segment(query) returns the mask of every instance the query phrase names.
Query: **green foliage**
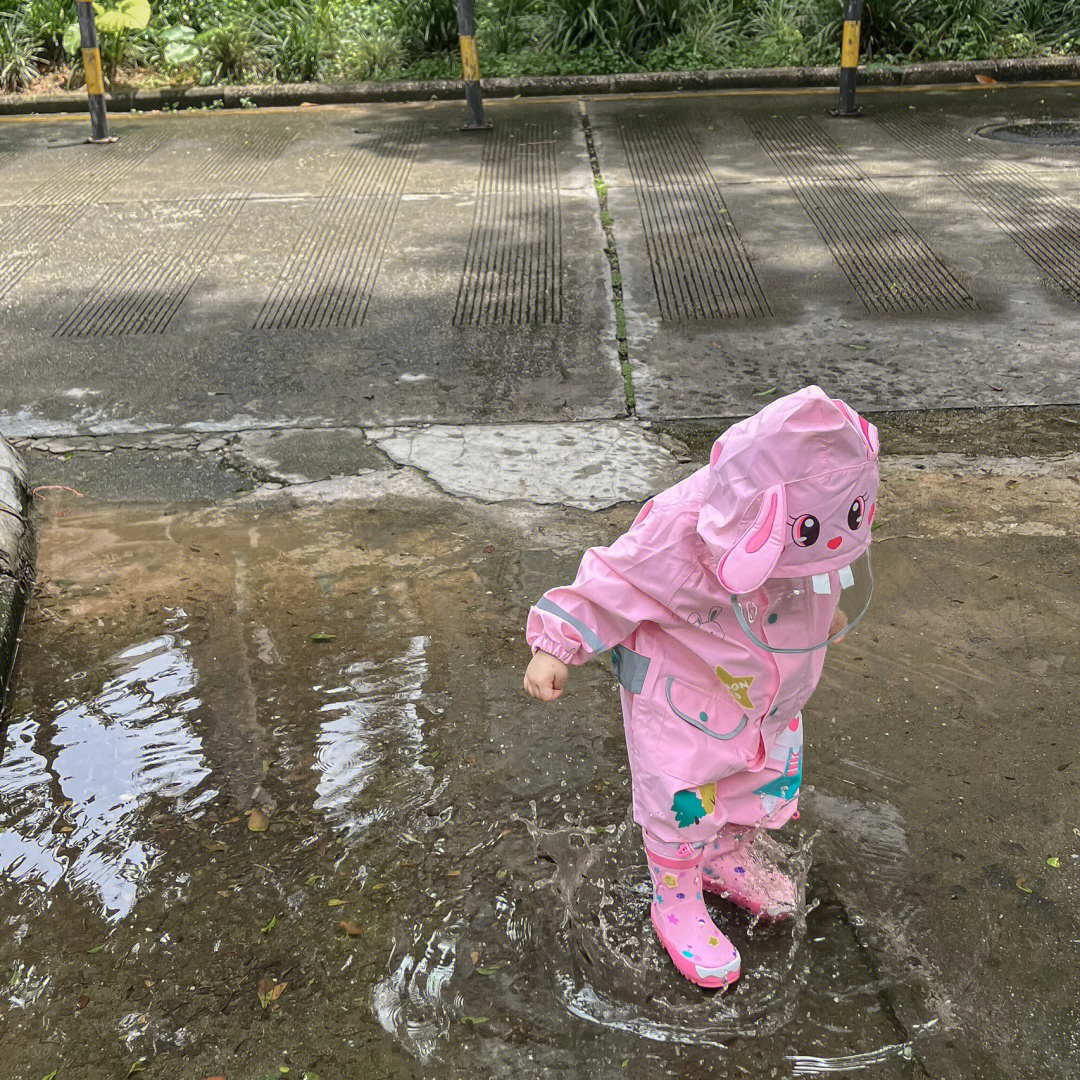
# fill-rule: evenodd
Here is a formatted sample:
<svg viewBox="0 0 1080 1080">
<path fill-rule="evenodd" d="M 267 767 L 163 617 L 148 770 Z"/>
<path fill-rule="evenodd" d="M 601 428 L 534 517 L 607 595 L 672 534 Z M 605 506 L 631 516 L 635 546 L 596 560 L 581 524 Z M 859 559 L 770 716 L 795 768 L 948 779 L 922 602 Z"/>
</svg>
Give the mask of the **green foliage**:
<svg viewBox="0 0 1080 1080">
<path fill-rule="evenodd" d="M 28 0 L 15 5 L 21 30 L 38 42 L 43 62 L 53 65 L 63 62 L 65 55 L 63 40 L 64 33 L 75 17 L 74 0 Z"/>
<path fill-rule="evenodd" d="M 14 15 L 0 15 L 0 92 L 13 92 L 25 89 L 37 78 L 43 55 L 39 50 L 37 39 L 25 31 Z"/>
<path fill-rule="evenodd" d="M 268 6 L 267 16 L 273 45 L 270 75 L 276 80 L 285 82 L 326 80 L 333 73 L 340 37 L 335 4 L 330 0 L 287 0 L 279 6 Z"/>
<path fill-rule="evenodd" d="M 143 65 L 172 78 L 207 83 L 385 78 L 459 78 L 456 0 L 99 0 L 95 5 L 105 75 Z M 475 0 L 482 73 L 489 76 L 584 74 L 838 62 L 844 0 Z M 978 58 L 1080 52 L 1080 0 L 867 0 L 864 13 L 861 55 L 866 62 Z M 38 71 L 68 65 L 77 73 L 80 62 L 74 0 L 0 0 L 0 69 L 5 87 L 25 87 Z"/>
<path fill-rule="evenodd" d="M 547 47 L 566 52 L 592 47 L 606 50 L 628 58 L 639 57 L 650 50 L 664 45 L 684 28 L 695 9 L 692 0 L 553 0 L 548 6 L 548 15 L 543 40 Z"/>
<path fill-rule="evenodd" d="M 447 52 L 455 48 L 458 42 L 456 0 L 382 0 L 388 26 L 398 37 L 406 51 L 417 56 L 426 56 Z"/>
</svg>

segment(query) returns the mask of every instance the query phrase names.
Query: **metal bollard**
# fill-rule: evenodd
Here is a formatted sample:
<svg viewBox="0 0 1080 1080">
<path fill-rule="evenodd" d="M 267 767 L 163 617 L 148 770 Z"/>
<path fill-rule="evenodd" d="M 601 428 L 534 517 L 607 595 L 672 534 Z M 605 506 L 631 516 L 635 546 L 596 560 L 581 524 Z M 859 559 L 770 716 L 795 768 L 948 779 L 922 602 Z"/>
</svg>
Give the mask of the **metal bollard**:
<svg viewBox="0 0 1080 1080">
<path fill-rule="evenodd" d="M 463 130 L 486 130 L 492 126 L 485 118 L 480 82 L 479 63 L 475 39 L 475 21 L 473 0 L 457 0 L 458 27 L 463 76 L 468 113 L 468 120 Z"/>
<path fill-rule="evenodd" d="M 839 87 L 839 107 L 830 111 L 833 116 L 851 118 L 860 116 L 862 111 L 855 103 L 855 98 L 860 45 L 860 36 L 863 4 L 862 0 L 845 0 Z"/>
<path fill-rule="evenodd" d="M 91 124 L 91 136 L 87 141 L 93 143 L 104 143 L 115 142 L 116 138 L 108 135 L 106 102 L 100 52 L 92 3 L 79 0 L 76 5 L 81 39 L 81 49 Z"/>
</svg>

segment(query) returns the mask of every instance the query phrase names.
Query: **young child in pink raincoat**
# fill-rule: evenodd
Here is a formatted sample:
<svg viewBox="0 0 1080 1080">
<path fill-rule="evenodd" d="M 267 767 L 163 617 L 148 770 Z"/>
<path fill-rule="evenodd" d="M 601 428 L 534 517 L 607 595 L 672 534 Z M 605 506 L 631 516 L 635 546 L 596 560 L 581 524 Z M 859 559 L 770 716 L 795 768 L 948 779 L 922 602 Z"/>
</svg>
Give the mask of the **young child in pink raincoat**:
<svg viewBox="0 0 1080 1080">
<path fill-rule="evenodd" d="M 725 987 L 741 974 L 740 954 L 710 919 L 701 891 L 719 893 L 756 914 L 779 919 L 794 912 L 796 885 L 754 847 L 759 828 L 778 829 L 796 813 L 802 770 L 802 709 L 818 684 L 827 645 L 841 637 L 864 614 L 870 598 L 869 547 L 878 481 L 876 429 L 842 402 L 811 386 L 770 403 L 756 415 L 731 427 L 714 444 L 708 465 L 645 504 L 629 530 L 609 547 L 587 550 L 573 585 L 551 589 L 529 612 L 526 637 L 534 653 L 524 678 L 527 692 L 545 702 L 560 697 L 570 666 L 610 650 L 621 693 L 636 823 L 641 826 L 653 889 L 651 919 L 660 940 L 683 976 L 704 987 Z"/>
</svg>

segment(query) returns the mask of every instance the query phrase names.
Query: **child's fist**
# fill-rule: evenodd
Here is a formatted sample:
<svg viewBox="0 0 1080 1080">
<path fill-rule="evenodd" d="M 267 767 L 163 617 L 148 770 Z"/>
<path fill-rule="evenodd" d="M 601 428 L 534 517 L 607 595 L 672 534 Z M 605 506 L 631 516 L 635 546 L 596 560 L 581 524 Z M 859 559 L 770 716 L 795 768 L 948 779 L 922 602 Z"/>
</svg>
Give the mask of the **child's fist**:
<svg viewBox="0 0 1080 1080">
<path fill-rule="evenodd" d="M 841 633 L 848 625 L 849 621 L 847 615 L 837 607 L 834 612 L 829 630 L 829 634 L 830 638 L 838 634 L 841 636 L 835 638 L 834 644 L 838 644 L 843 641 L 846 634 Z"/>
<path fill-rule="evenodd" d="M 524 688 L 532 697 L 546 702 L 555 700 L 560 697 L 568 675 L 568 666 L 553 656 L 542 651 L 537 651 L 528 665 L 524 678 Z"/>
</svg>

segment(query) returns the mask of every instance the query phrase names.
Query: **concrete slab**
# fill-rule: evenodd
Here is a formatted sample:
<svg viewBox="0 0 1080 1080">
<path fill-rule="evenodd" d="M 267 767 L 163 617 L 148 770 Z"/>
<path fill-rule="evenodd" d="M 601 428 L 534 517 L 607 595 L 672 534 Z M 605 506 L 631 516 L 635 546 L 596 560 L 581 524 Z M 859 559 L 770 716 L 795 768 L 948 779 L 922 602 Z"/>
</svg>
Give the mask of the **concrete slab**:
<svg viewBox="0 0 1080 1080">
<path fill-rule="evenodd" d="M 701 95 L 588 102 L 601 171 L 606 180 L 623 278 L 629 350 L 639 416 L 731 416 L 755 411 L 770 388 L 783 392 L 813 380 L 837 391 L 865 410 L 1077 402 L 1080 383 L 1069 345 L 1080 328 L 1074 236 L 1080 236 L 1080 159 L 1068 148 L 1026 153 L 979 140 L 968 165 L 953 131 L 969 133 L 1000 112 L 1002 97 L 959 91 L 867 94 L 868 120 L 851 123 L 828 118 L 818 95 Z M 1064 112 L 1074 107 L 1071 89 L 1012 89 L 1008 100 L 1011 111 Z M 921 120 L 907 124 L 911 108 Z"/>
<path fill-rule="evenodd" d="M 264 426 L 290 419 L 331 425 L 439 420 L 592 418 L 626 411 L 616 353 L 607 264 L 580 117 L 573 103 L 507 103 L 492 110 L 495 130 L 477 140 L 461 135 L 456 107 L 320 111 L 172 118 L 126 119 L 117 156 L 107 166 L 120 174 L 106 201 L 89 201 L 88 181 L 54 166 L 46 176 L 46 199 L 26 175 L 64 152 L 38 148 L 17 158 L 14 200 L 0 206 L 0 222 L 20 234 L 3 309 L 8 332 L 0 363 L 5 393 L 2 409 L 26 433 L 139 425 Z"/>
<path fill-rule="evenodd" d="M 686 466 L 633 421 L 611 421 L 564 425 L 518 424 L 461 426 L 437 425 L 416 429 L 369 431 L 369 436 L 393 461 L 422 470 L 446 492 L 490 502 L 525 500 L 537 504 L 556 504 L 587 509 L 607 508 L 622 502 L 642 502 L 670 485 L 695 466 Z"/>
</svg>

